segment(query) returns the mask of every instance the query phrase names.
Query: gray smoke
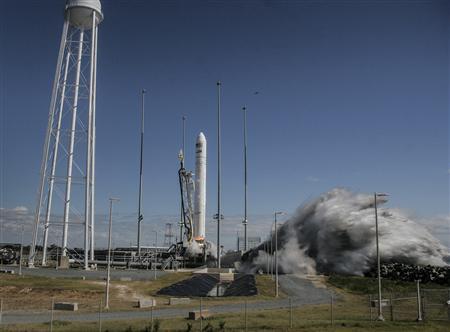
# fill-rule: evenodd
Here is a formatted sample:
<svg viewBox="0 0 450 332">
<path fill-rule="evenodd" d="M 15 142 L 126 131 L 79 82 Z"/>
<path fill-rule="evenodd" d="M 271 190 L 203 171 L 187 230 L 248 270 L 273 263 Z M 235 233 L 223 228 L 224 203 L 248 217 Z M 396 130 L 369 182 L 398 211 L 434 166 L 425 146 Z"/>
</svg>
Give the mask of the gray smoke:
<svg viewBox="0 0 450 332">
<path fill-rule="evenodd" d="M 279 269 L 286 273 L 337 273 L 355 275 L 362 275 L 373 267 L 376 262 L 376 255 L 374 201 L 373 195 L 363 194 L 356 194 L 344 189 L 337 188 L 302 206 L 296 211 L 295 215 L 281 226 L 278 231 L 278 249 Z M 386 202 L 386 197 L 377 197 L 378 213 L 380 254 L 383 262 L 398 262 L 410 264 L 443 266 L 448 264 L 450 255 L 448 250 L 422 226 L 412 220 L 403 212 L 397 209 L 382 208 L 382 204 Z M 267 262 L 271 262 L 270 250 L 266 254 L 268 242 L 244 255 L 241 269 L 248 270 L 266 269 Z M 274 238 L 271 244 L 275 247 Z"/>
</svg>

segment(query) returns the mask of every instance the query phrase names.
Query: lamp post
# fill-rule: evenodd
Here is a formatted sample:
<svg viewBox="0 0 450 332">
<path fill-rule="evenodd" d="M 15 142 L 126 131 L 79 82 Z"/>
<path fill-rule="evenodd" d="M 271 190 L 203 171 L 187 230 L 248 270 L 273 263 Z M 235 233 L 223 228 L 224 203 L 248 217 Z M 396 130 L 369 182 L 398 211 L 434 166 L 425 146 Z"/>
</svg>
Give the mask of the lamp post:
<svg viewBox="0 0 450 332">
<path fill-rule="evenodd" d="M 280 215 L 284 214 L 285 213 L 280 211 L 274 213 L 274 217 L 275 233 L 275 296 L 277 297 L 279 296 L 278 285 L 278 251 L 277 232 L 277 216 Z"/>
<path fill-rule="evenodd" d="M 245 253 L 248 249 L 248 245 L 247 224 L 248 223 L 247 216 L 247 111 L 246 107 L 242 107 L 244 118 L 244 218 L 243 222 L 244 228 L 244 251 Z"/>
<path fill-rule="evenodd" d="M 376 246 L 377 264 L 377 268 L 378 290 L 378 315 L 377 320 L 380 321 L 384 321 L 384 318 L 382 312 L 382 304 L 381 283 L 381 274 L 379 246 L 379 237 L 378 224 L 377 203 L 377 197 L 385 197 L 389 195 L 385 193 L 379 193 L 375 192 L 374 195 L 374 203 L 375 215 L 376 237 Z"/>
<path fill-rule="evenodd" d="M 220 270 L 221 266 L 220 243 L 220 223 L 222 218 L 221 207 L 221 97 L 221 82 L 219 81 L 215 84 L 217 84 L 217 266 Z"/>
<path fill-rule="evenodd" d="M 111 252 L 112 232 L 112 218 L 113 202 L 115 201 L 119 201 L 119 199 L 117 198 L 110 198 L 110 205 L 109 226 L 109 231 L 108 246 L 108 250 L 107 271 L 106 289 L 105 300 L 105 309 L 109 309 L 109 300 L 110 280 L 110 276 L 111 256 Z"/>
</svg>

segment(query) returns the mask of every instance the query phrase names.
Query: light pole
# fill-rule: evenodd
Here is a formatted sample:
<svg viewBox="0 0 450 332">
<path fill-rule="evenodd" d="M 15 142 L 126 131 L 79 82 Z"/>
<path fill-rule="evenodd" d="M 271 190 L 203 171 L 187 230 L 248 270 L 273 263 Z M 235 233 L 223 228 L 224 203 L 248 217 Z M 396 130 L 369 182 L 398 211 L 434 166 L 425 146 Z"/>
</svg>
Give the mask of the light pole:
<svg viewBox="0 0 450 332">
<path fill-rule="evenodd" d="M 155 237 L 154 260 L 153 268 L 154 280 L 156 280 L 156 268 L 157 256 L 158 248 L 157 250 L 158 242 L 158 232 L 155 230 L 154 229 Z"/>
<path fill-rule="evenodd" d="M 139 185 L 139 190 L 138 213 L 138 226 L 137 241 L 138 257 L 141 258 L 141 222 L 143 221 L 143 217 L 141 209 L 142 207 L 142 197 L 143 175 L 143 151 L 144 137 L 145 103 L 145 96 L 146 90 L 142 88 L 141 94 L 142 92 L 142 99 L 141 122 L 140 145 L 140 162 Z"/>
<path fill-rule="evenodd" d="M 217 266 L 220 270 L 221 266 L 220 245 L 220 223 L 222 218 L 221 209 L 221 97 L 221 83 L 219 80 L 217 83 L 217 182 L 218 180 L 217 187 Z"/>
<path fill-rule="evenodd" d="M 247 225 L 248 222 L 247 217 L 247 111 L 246 107 L 242 107 L 244 118 L 244 218 L 243 222 L 244 226 L 244 252 L 246 252 L 248 248 L 248 244 Z"/>
<path fill-rule="evenodd" d="M 112 232 L 112 218 L 113 202 L 115 201 L 119 201 L 119 199 L 117 198 L 109 198 L 110 202 L 110 206 L 109 227 L 108 249 L 107 272 L 106 288 L 105 301 L 105 309 L 109 309 L 109 300 L 110 280 L 111 257 L 111 252 Z"/>
<path fill-rule="evenodd" d="M 277 216 L 280 215 L 284 214 L 285 213 L 280 211 L 274 213 L 275 234 L 275 296 L 277 297 L 279 296 L 278 285 L 278 251 L 277 232 Z"/>
<path fill-rule="evenodd" d="M 377 320 L 381 321 L 385 321 L 382 313 L 382 303 L 381 282 L 381 273 L 379 247 L 379 238 L 378 225 L 377 204 L 377 197 L 385 197 L 389 195 L 385 193 L 379 193 L 375 192 L 374 195 L 374 203 L 375 215 L 376 237 L 376 246 L 377 264 L 377 268 L 378 290 L 378 315 Z"/>
</svg>

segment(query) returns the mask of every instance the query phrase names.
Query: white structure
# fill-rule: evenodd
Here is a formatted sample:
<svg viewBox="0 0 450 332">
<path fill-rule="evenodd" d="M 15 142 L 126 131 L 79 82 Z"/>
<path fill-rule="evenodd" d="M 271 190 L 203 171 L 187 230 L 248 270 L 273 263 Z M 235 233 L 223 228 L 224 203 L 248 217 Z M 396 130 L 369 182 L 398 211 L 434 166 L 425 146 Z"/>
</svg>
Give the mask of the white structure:
<svg viewBox="0 0 450 332">
<path fill-rule="evenodd" d="M 95 127 L 97 40 L 98 25 L 103 19 L 100 0 L 66 0 L 65 17 L 53 85 L 46 137 L 44 144 L 34 228 L 29 258 L 29 266 L 34 266 L 40 224 L 44 224 L 42 266 L 47 264 L 47 249 L 50 226 L 62 226 L 62 255 L 67 257 L 67 252 L 69 225 L 80 225 L 84 227 L 84 268 L 88 270 L 88 262 L 94 258 L 94 199 L 95 177 Z"/>
<path fill-rule="evenodd" d="M 206 139 L 202 131 L 198 136 L 196 142 L 196 154 L 195 187 L 194 212 L 194 240 L 200 241 L 204 240 L 205 236 L 205 220 L 206 198 L 206 168 L 207 148 L 207 144 Z"/>
</svg>

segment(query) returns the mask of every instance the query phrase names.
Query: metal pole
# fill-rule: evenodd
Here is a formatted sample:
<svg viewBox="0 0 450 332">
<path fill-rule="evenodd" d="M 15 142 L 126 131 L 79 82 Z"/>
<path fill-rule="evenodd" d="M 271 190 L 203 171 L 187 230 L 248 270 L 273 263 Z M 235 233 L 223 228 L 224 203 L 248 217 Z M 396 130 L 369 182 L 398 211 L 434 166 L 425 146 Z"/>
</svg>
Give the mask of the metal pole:
<svg viewBox="0 0 450 332">
<path fill-rule="evenodd" d="M 108 248 L 107 270 L 106 290 L 105 299 L 105 309 L 109 310 L 109 294 L 110 288 L 111 258 L 111 254 L 112 232 L 112 220 L 113 202 L 115 201 L 119 201 L 119 199 L 115 198 L 109 198 L 110 202 L 109 227 Z"/>
<path fill-rule="evenodd" d="M 420 287 L 420 283 L 419 279 L 416 280 L 417 296 L 417 312 L 418 316 L 417 317 L 417 321 L 420 322 L 424 319 L 422 319 L 421 302 Z"/>
<path fill-rule="evenodd" d="M 85 253 L 85 269 L 88 265 L 89 259 L 89 251 L 90 247 L 89 243 L 90 237 L 90 226 L 91 221 L 90 217 L 91 211 L 90 207 L 91 201 L 91 186 L 92 146 L 92 129 L 93 99 L 93 84 L 94 68 L 93 64 L 95 57 L 95 34 L 96 14 L 93 10 L 92 21 L 91 41 L 90 68 L 89 91 L 88 123 L 87 130 L 87 141 L 86 164 L 85 191 L 85 237 L 84 241 Z"/>
<path fill-rule="evenodd" d="M 56 166 L 59 144 L 61 128 L 62 119 L 62 115 L 64 107 L 65 90 L 66 90 L 69 62 L 71 54 L 70 50 L 68 50 L 66 56 L 63 81 L 60 99 L 59 111 L 55 136 L 55 140 L 52 159 L 51 174 L 49 179 L 49 183 L 47 204 L 44 231 L 43 251 L 42 256 L 42 266 L 46 266 L 47 262 L 48 231 L 50 220 L 53 192 L 56 170 Z"/>
<path fill-rule="evenodd" d="M 78 100 L 80 77 L 82 54 L 83 46 L 84 30 L 81 30 L 79 39 L 78 48 L 75 85 L 73 101 L 71 130 L 70 133 L 70 142 L 68 155 L 67 178 L 65 198 L 63 226 L 62 256 L 67 256 L 67 247 L 68 227 L 70 207 L 71 197 L 72 172 L 75 138 L 77 119 Z M 87 251 L 86 253 L 85 251 L 84 268 L 88 269 Z"/>
<path fill-rule="evenodd" d="M 243 220 L 244 228 L 244 251 L 246 252 L 248 249 L 248 245 L 247 224 L 248 223 L 247 216 L 247 111 L 246 106 L 242 108 L 244 115 L 244 222 Z"/>
<path fill-rule="evenodd" d="M 202 324 L 202 319 L 203 321 L 202 316 L 202 299 L 200 296 L 200 305 L 199 310 L 200 308 L 199 312 L 200 318 L 200 331 L 203 331 Z"/>
<path fill-rule="evenodd" d="M 99 314 L 99 332 L 103 331 L 102 330 L 102 300 L 100 297 L 99 311 L 98 316 Z"/>
<path fill-rule="evenodd" d="M 293 328 L 293 309 L 292 298 L 289 298 L 290 314 L 289 320 L 290 322 L 290 328 Z"/>
<path fill-rule="evenodd" d="M 248 327 L 247 320 L 247 300 L 245 300 L 244 305 L 244 315 L 245 319 L 244 317 L 245 325 L 245 331 L 247 331 L 247 325 Z"/>
<path fill-rule="evenodd" d="M 51 306 L 51 310 L 50 325 L 50 332 L 54 331 L 53 330 L 53 326 L 54 312 L 54 298 L 52 298 Z"/>
<path fill-rule="evenodd" d="M 265 245 L 264 243 L 265 248 L 266 258 L 266 275 L 269 275 L 269 250 L 268 241 L 266 241 Z"/>
<path fill-rule="evenodd" d="M 333 310 L 333 295 L 331 295 L 330 300 L 330 317 L 331 325 L 332 327 L 334 323 Z"/>
<path fill-rule="evenodd" d="M 3 298 L 1 298 L 0 301 L 0 325 L 2 324 L 3 312 Z"/>
<path fill-rule="evenodd" d="M 92 38 L 94 38 L 94 60 L 93 64 L 94 68 L 93 82 L 92 84 L 93 88 L 92 109 L 92 145 L 91 154 L 92 152 L 91 161 L 91 212 L 90 216 L 91 228 L 91 260 L 95 260 L 95 158 L 96 136 L 96 78 L 97 56 L 98 27 L 96 23 L 93 32 L 94 34 Z"/>
<path fill-rule="evenodd" d="M 150 318 L 151 326 L 153 329 L 153 303 L 150 309 Z"/>
<path fill-rule="evenodd" d="M 375 213 L 376 235 L 376 246 L 377 264 L 377 268 L 378 290 L 378 315 L 377 320 L 381 321 L 385 321 L 382 313 L 382 304 L 381 283 L 381 271 L 380 264 L 379 243 L 378 223 L 377 208 L 377 193 L 374 193 L 374 203 Z"/>
<path fill-rule="evenodd" d="M 143 174 L 143 151 L 144 137 L 145 103 L 145 96 L 146 90 L 142 88 L 141 94 L 142 92 L 142 99 L 141 122 L 140 146 L 140 162 L 139 185 L 139 192 L 138 215 L 138 232 L 137 237 L 138 257 L 142 256 L 141 255 L 141 224 L 143 217 L 141 209 L 142 205 L 142 196 Z"/>
<path fill-rule="evenodd" d="M 59 51 L 55 75 L 53 84 L 51 101 L 50 106 L 46 137 L 45 140 L 41 165 L 40 172 L 40 182 L 38 191 L 33 232 L 32 237 L 32 242 L 28 260 L 28 264 L 30 267 L 34 267 L 34 260 L 36 252 L 36 247 L 40 218 L 41 209 L 43 198 L 43 193 L 46 180 L 47 164 L 54 118 L 56 101 L 61 69 L 63 56 L 66 43 L 68 27 L 69 26 L 68 17 L 64 22 Z"/>
<path fill-rule="evenodd" d="M 22 276 L 22 268 L 23 250 L 23 245 L 24 231 L 24 227 L 22 224 L 21 231 L 21 241 L 19 261 L 19 275 Z"/>
<path fill-rule="evenodd" d="M 221 93 L 221 83 L 219 80 L 217 83 L 217 144 L 217 162 L 218 160 L 217 169 L 217 182 L 218 180 L 217 187 L 217 267 L 221 268 L 220 243 L 220 233 L 221 211 L 221 141 L 220 143 L 221 135 L 221 99 L 220 101 Z"/>
<path fill-rule="evenodd" d="M 275 296 L 277 297 L 279 296 L 278 291 L 278 253 L 277 234 L 277 212 L 275 212 L 275 253 Z"/>
</svg>

